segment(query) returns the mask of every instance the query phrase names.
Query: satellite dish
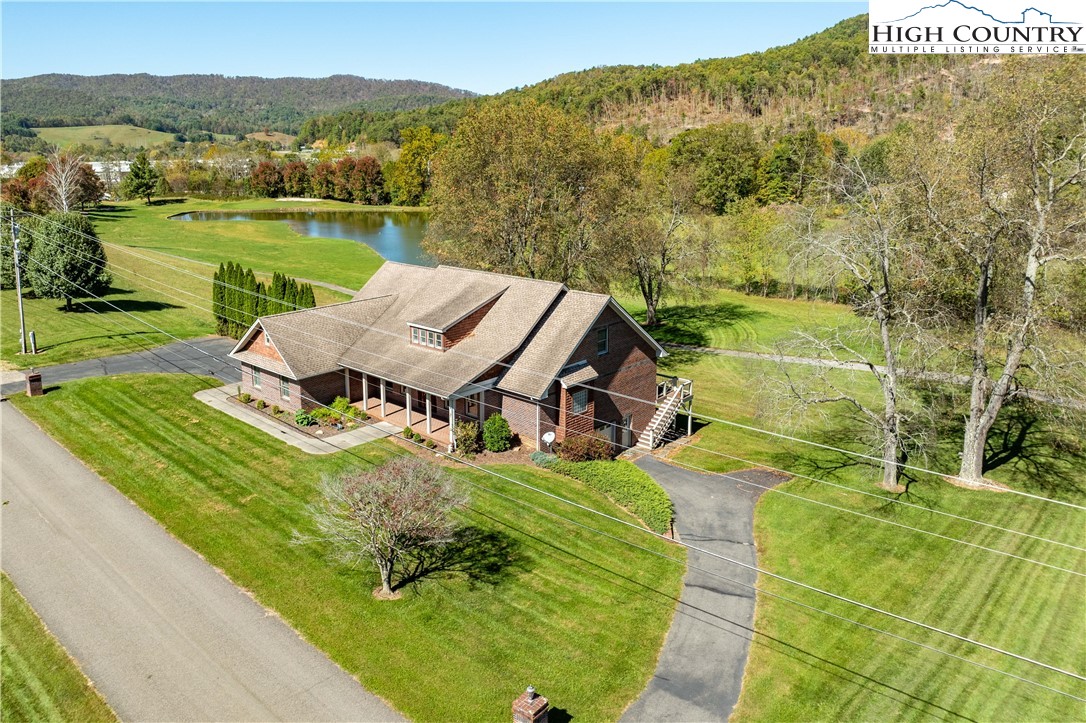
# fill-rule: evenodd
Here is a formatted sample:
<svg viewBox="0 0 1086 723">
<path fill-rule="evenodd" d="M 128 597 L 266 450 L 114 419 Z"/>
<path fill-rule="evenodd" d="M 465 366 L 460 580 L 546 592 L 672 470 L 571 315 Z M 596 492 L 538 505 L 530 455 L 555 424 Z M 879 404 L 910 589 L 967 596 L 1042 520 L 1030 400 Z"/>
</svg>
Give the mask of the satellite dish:
<svg viewBox="0 0 1086 723">
<path fill-rule="evenodd" d="M 542 435 L 542 440 L 545 445 L 549 448 L 553 443 L 555 439 L 555 434 L 552 430 Z"/>
</svg>

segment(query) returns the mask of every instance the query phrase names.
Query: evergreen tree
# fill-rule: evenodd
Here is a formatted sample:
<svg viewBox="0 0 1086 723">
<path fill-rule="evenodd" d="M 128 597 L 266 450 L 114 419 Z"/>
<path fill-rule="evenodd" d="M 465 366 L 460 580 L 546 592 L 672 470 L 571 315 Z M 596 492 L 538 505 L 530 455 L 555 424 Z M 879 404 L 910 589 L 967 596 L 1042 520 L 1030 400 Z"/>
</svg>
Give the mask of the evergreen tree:
<svg viewBox="0 0 1086 723">
<path fill-rule="evenodd" d="M 100 294 L 108 288 L 112 278 L 106 268 L 106 258 L 104 250 L 91 222 L 80 213 L 55 213 L 48 216 L 45 222 L 32 227 L 34 239 L 27 268 L 28 284 L 40 298 L 65 299 L 65 311 L 72 311 L 72 299 Z"/>
<path fill-rule="evenodd" d="M 148 205 L 158 185 L 159 174 L 151 164 L 145 152 L 140 152 L 131 166 L 128 174 L 121 185 L 121 189 L 125 196 L 132 198 L 145 197 Z"/>
</svg>

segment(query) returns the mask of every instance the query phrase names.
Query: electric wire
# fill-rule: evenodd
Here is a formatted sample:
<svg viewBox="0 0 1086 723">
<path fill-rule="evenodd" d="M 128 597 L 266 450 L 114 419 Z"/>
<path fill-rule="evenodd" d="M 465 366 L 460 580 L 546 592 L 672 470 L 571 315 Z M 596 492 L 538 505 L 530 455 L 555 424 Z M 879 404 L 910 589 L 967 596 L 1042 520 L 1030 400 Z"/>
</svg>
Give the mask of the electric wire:
<svg viewBox="0 0 1086 723">
<path fill-rule="evenodd" d="M 778 438 L 880 463 L 892 463 L 879 457 L 818 442 L 700 413 L 694 413 L 699 418 Z M 992 489 L 1049 503 L 1086 511 L 1085 506 L 993 484 L 983 479 L 978 482 L 963 479 L 955 475 L 940 472 L 894 460 L 892 464 L 901 468 L 958 481 L 971 487 Z M 125 249 L 137 257 L 203 280 L 212 282 L 234 290 L 261 296 L 251 291 L 222 282 L 209 279 L 193 272 L 175 267 L 168 263 L 132 252 L 128 247 L 99 240 L 103 245 Z M 582 383 L 577 386 L 602 392 L 613 396 L 656 406 L 657 402 Z M 458 353 L 478 360 L 487 361 L 496 366 L 512 367 L 511 363 L 500 360 L 488 360 L 452 348 L 446 353 Z M 55 220 L 29 212 L 22 213 L 64 228 L 79 235 L 88 236 Z M 350 323 L 377 333 L 393 335 L 388 331 L 354 321 Z M 526 373 L 545 376 L 542 372 L 525 369 Z M 268 300 L 272 297 L 262 296 Z"/>
</svg>

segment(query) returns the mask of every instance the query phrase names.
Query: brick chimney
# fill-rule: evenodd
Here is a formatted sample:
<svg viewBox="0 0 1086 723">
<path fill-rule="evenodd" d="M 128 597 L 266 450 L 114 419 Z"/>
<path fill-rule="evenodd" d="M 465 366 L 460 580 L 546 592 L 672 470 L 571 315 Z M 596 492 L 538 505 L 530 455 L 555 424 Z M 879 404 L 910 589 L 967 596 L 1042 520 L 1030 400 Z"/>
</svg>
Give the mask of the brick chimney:
<svg viewBox="0 0 1086 723">
<path fill-rule="evenodd" d="M 537 694 L 533 686 L 528 686 L 527 690 L 518 697 L 512 704 L 513 723 L 548 723 L 549 711 L 548 699 Z"/>
</svg>

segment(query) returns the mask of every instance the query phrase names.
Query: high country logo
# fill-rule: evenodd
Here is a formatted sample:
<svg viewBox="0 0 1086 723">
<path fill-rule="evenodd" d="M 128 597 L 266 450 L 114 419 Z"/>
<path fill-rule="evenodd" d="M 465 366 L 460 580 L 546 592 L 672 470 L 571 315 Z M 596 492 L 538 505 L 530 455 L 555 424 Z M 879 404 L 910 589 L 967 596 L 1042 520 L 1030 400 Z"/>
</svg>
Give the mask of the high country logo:
<svg viewBox="0 0 1086 723">
<path fill-rule="evenodd" d="M 1022 5 L 1030 0 L 989 0 L 975 4 L 954 0 L 917 7 L 918 2 L 903 3 L 898 0 L 870 0 L 869 52 L 874 53 L 926 53 L 1019 54 L 1086 53 L 1086 26 L 1083 22 L 1086 6 L 1081 0 L 1043 0 L 1044 8 Z"/>
</svg>

